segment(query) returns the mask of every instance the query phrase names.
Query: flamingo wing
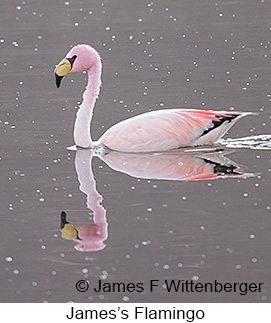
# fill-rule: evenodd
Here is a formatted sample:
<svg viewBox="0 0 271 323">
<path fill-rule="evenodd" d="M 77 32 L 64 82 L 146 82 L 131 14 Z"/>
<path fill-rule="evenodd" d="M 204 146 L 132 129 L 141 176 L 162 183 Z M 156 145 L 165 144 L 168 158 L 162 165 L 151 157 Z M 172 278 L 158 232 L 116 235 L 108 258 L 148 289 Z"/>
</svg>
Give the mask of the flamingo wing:
<svg viewBox="0 0 271 323">
<path fill-rule="evenodd" d="M 222 137 L 225 133 L 239 118 L 251 113 L 248 112 L 232 112 L 205 110 L 183 109 L 168 109 L 149 112 L 131 118 L 118 123 L 107 130 L 98 141 L 112 150 L 126 152 L 148 152 L 161 151 L 180 148 L 181 147 L 213 144 Z"/>
</svg>

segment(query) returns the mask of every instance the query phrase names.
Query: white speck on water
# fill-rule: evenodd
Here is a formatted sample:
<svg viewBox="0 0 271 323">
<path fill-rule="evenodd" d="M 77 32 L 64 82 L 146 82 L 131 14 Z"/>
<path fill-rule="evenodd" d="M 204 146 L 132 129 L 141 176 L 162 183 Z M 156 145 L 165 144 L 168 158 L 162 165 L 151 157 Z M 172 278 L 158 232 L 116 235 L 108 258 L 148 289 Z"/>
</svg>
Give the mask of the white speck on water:
<svg viewBox="0 0 271 323">
<path fill-rule="evenodd" d="M 12 262 L 13 260 L 14 259 L 10 256 L 9 256 L 4 259 L 8 262 Z"/>
<path fill-rule="evenodd" d="M 152 208 L 147 208 L 148 213 L 149 212 L 152 212 Z"/>
<path fill-rule="evenodd" d="M 178 265 L 176 265 L 180 268 L 184 266 L 183 265 L 182 263 L 178 263 Z"/>
<path fill-rule="evenodd" d="M 257 258 L 252 258 L 252 262 L 255 263 L 257 262 Z"/>
<path fill-rule="evenodd" d="M 168 264 L 164 264 L 166 265 L 163 265 L 163 269 L 165 269 L 165 270 L 169 269 L 169 265 Z"/>
<path fill-rule="evenodd" d="M 108 278 L 108 272 L 104 270 L 100 276 L 100 279 L 105 280 Z"/>
<path fill-rule="evenodd" d="M 249 237 L 250 239 L 254 239 L 256 237 L 255 234 L 250 234 Z"/>
<path fill-rule="evenodd" d="M 239 264 L 234 267 L 239 270 L 241 268 L 241 264 L 240 266 Z"/>
<path fill-rule="evenodd" d="M 45 200 L 46 199 L 42 197 L 38 200 L 41 202 L 44 202 Z"/>
<path fill-rule="evenodd" d="M 149 240 L 147 241 L 142 241 L 141 244 L 145 246 L 151 244 L 151 241 Z"/>
<path fill-rule="evenodd" d="M 21 6 L 17 6 L 16 8 L 19 12 L 22 8 Z"/>
<path fill-rule="evenodd" d="M 194 281 L 198 281 L 199 280 L 199 276 L 195 275 L 190 278 Z"/>
<path fill-rule="evenodd" d="M 14 269 L 13 272 L 15 275 L 19 274 L 19 270 L 18 269 Z"/>
<path fill-rule="evenodd" d="M 129 301 L 130 298 L 127 296 L 123 296 L 122 300 L 125 301 Z"/>
</svg>

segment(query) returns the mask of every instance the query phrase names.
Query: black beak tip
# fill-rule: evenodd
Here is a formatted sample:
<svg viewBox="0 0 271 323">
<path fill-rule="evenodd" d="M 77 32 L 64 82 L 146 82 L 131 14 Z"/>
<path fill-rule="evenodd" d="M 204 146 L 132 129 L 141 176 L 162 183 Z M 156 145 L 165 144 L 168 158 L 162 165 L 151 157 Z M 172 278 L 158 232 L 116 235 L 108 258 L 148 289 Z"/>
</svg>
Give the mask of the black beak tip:
<svg viewBox="0 0 271 323">
<path fill-rule="evenodd" d="M 60 218 L 61 217 L 60 225 L 61 229 L 65 226 L 64 225 L 68 223 L 67 219 L 66 221 L 66 216 L 67 216 L 66 212 L 62 211 L 61 214 Z"/>
<path fill-rule="evenodd" d="M 55 75 L 56 87 L 59 88 L 62 80 L 63 78 L 63 76 L 59 76 L 59 75 L 55 73 Z"/>
</svg>

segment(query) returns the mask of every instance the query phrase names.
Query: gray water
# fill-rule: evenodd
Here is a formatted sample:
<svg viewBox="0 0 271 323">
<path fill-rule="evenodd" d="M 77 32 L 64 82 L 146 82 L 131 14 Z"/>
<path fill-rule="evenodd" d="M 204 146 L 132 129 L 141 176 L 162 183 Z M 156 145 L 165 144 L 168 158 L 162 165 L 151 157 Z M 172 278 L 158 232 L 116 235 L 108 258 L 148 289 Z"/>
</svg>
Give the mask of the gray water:
<svg viewBox="0 0 271 323">
<path fill-rule="evenodd" d="M 193 181 L 179 177 L 155 178 L 144 168 L 141 174 L 128 172 L 122 157 L 117 158 L 92 156 L 90 152 L 76 152 L 65 149 L 73 144 L 72 132 L 76 108 L 81 99 L 87 75 L 74 74 L 66 77 L 61 88 L 56 90 L 53 75 L 54 67 L 72 46 L 78 43 L 89 43 L 99 51 L 103 60 L 103 86 L 96 108 L 91 132 L 95 139 L 116 122 L 150 110 L 171 107 L 251 111 L 260 115 L 246 117 L 231 129 L 228 138 L 238 138 L 260 134 L 270 134 L 270 113 L 271 91 L 270 77 L 271 5 L 269 1 L 242 0 L 229 2 L 209 0 L 97 1 L 27 1 L 2 0 L 0 7 L 0 84 L 1 88 L 0 107 L 0 160 L 1 172 L 0 217 L 1 223 L 0 302 L 254 302 L 269 302 L 271 295 L 270 221 L 271 212 L 270 189 L 271 153 L 270 149 L 228 148 L 224 157 L 219 153 L 208 155 L 207 163 L 202 156 L 191 154 L 189 164 L 212 166 L 222 160 L 236 173 L 228 178 L 222 178 Z M 104 282 L 142 283 L 147 287 L 150 280 L 181 279 L 204 283 L 213 281 L 230 282 L 265 283 L 261 291 L 241 296 L 237 293 L 167 293 L 162 286 L 151 293 L 146 288 L 145 292 L 96 293 L 90 288 L 85 294 L 76 290 L 76 281 L 86 279 L 95 287 L 101 278 Z M 89 251 L 81 251 L 77 241 L 64 239 L 60 230 L 60 213 L 66 212 L 68 221 L 80 232 L 84 229 L 89 235 Z M 102 231 L 102 236 L 95 251 L 91 251 L 91 238 L 98 240 Z M 182 164 L 187 155 L 179 154 L 173 162 Z M 135 160 L 136 165 L 146 165 L 146 161 Z"/>
</svg>

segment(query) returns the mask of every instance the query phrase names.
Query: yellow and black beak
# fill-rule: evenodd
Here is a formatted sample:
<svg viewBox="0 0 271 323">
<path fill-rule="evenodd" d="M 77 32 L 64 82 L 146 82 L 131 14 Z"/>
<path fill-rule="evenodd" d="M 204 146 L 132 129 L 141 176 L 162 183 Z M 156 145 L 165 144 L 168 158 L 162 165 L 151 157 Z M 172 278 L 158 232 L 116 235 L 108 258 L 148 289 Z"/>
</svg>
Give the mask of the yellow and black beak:
<svg viewBox="0 0 271 323">
<path fill-rule="evenodd" d="M 55 71 L 54 70 L 56 84 L 57 88 L 59 88 L 62 80 L 65 75 L 69 72 L 70 72 L 77 57 L 75 54 L 72 58 L 65 58 L 56 66 Z"/>
<path fill-rule="evenodd" d="M 62 234 L 62 238 L 68 240 L 70 240 L 79 239 L 78 234 L 78 232 L 76 228 L 70 223 L 66 220 L 66 214 L 63 210 L 61 213 L 61 219 L 60 226 Z"/>
</svg>

